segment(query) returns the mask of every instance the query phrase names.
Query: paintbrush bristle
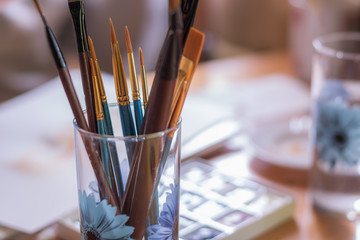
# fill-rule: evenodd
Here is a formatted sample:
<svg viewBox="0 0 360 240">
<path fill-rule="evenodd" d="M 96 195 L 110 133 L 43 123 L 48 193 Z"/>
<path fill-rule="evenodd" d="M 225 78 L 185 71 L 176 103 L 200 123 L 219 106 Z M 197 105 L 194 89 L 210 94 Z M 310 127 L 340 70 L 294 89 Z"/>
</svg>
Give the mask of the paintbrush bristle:
<svg viewBox="0 0 360 240">
<path fill-rule="evenodd" d="M 139 49 L 140 61 L 140 65 L 144 65 L 144 60 L 142 50 L 140 46 Z"/>
<path fill-rule="evenodd" d="M 112 20 L 110 19 L 112 18 L 109 19 L 110 23 L 111 38 L 111 40 L 112 44 L 116 44 L 117 42 L 115 31 Z"/>
<path fill-rule="evenodd" d="M 89 35 L 88 40 L 90 49 L 91 57 L 95 60 L 97 59 L 95 49 L 93 43 L 93 42 L 90 36 Z"/>
<path fill-rule="evenodd" d="M 125 36 L 126 42 L 127 52 L 129 53 L 133 51 L 132 48 L 131 40 L 130 37 L 129 32 L 127 26 L 125 26 Z"/>
<path fill-rule="evenodd" d="M 192 27 L 190 30 L 189 34 L 184 47 L 183 56 L 189 59 L 194 62 L 198 62 L 201 54 L 204 41 L 205 37 L 205 35 L 201 32 Z"/>
<path fill-rule="evenodd" d="M 68 3 L 75 2 L 81 2 L 81 0 L 68 0 Z"/>
</svg>

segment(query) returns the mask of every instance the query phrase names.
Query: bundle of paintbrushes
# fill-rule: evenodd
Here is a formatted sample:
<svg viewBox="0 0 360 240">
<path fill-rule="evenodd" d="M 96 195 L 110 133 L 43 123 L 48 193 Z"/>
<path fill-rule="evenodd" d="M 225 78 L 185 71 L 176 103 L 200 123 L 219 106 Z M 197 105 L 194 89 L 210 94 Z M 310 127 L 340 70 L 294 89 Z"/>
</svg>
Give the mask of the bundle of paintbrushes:
<svg viewBox="0 0 360 240">
<path fill-rule="evenodd" d="M 125 38 L 131 90 L 131 102 L 129 94 L 128 83 L 114 25 L 110 18 L 110 36 L 111 42 L 113 71 L 119 114 L 123 136 L 134 139 L 135 145 L 130 141 L 125 143 L 126 154 L 128 162 L 128 170 L 125 174 L 120 159 L 121 154 L 116 142 L 103 140 L 97 145 L 87 138 L 82 136 L 81 138 L 96 179 L 96 188 L 101 198 L 97 202 L 104 200 L 116 209 L 116 216 L 128 215 L 129 219 L 125 225 L 133 227 L 123 229 L 127 234 L 136 239 L 140 239 L 144 236 L 146 227 L 154 222 L 153 217 L 149 216 L 149 210 L 156 207 L 158 203 L 154 196 L 158 194 L 158 187 L 171 146 L 174 141 L 174 132 L 167 132 L 166 137 L 152 142 L 137 140 L 141 137 L 146 138 L 146 136 L 177 127 L 185 100 L 202 48 L 204 40 L 204 35 L 192 27 L 193 20 L 196 12 L 197 0 L 191 1 L 169 0 L 169 26 L 157 63 L 154 77 L 149 96 L 144 61 L 140 47 L 140 60 L 141 92 L 139 87 L 136 64 L 128 28 L 125 26 Z M 92 132 L 94 136 L 113 136 L 115 131 L 107 100 L 99 64 L 96 55 L 94 45 L 86 30 L 84 3 L 80 0 L 69 0 L 69 7 L 73 20 L 77 43 L 81 75 L 86 107 L 86 118 L 78 99 L 72 81 L 59 45 L 41 10 L 37 0 L 34 0 L 44 23 L 48 40 L 62 83 L 75 118 L 76 126 L 84 132 Z M 83 193 L 79 192 L 81 202 Z M 160 218 L 158 213 L 156 217 Z"/>
</svg>

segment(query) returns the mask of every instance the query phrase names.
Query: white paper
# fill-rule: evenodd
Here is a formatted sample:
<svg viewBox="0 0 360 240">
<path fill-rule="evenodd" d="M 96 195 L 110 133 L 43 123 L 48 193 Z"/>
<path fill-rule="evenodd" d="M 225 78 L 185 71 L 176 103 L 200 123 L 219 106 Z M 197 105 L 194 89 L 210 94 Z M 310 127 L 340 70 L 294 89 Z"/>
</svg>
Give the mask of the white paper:
<svg viewBox="0 0 360 240">
<path fill-rule="evenodd" d="M 74 144 L 72 126 L 72 113 L 59 80 L 50 82 L 36 89 L 0 105 L 0 224 L 26 233 L 33 233 L 54 222 L 64 215 L 76 210 L 77 204 L 77 199 Z"/>
</svg>

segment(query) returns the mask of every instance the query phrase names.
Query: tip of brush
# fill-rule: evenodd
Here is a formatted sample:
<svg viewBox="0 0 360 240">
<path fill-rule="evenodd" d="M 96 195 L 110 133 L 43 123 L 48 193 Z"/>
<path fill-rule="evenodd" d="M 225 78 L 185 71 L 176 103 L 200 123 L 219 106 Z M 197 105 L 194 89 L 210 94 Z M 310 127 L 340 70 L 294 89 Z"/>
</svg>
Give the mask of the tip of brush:
<svg viewBox="0 0 360 240">
<path fill-rule="evenodd" d="M 143 53 L 141 47 L 139 47 L 140 62 L 140 65 L 145 65 L 144 62 Z"/>
<path fill-rule="evenodd" d="M 95 60 L 97 59 L 94 46 L 93 43 L 93 42 L 90 36 L 89 35 L 88 39 L 90 51 L 91 57 Z"/>
<path fill-rule="evenodd" d="M 205 36 L 206 35 L 192 27 L 189 32 L 184 48 L 183 55 L 189 59 L 194 62 L 198 62 L 200 57 L 204 42 Z"/>
<path fill-rule="evenodd" d="M 113 19 L 109 18 L 110 23 L 111 39 L 112 44 L 118 43 L 117 42 L 115 31 L 112 20 Z"/>
<path fill-rule="evenodd" d="M 125 35 L 126 43 L 127 51 L 128 53 L 132 52 L 132 46 L 130 37 L 129 32 L 127 26 L 125 26 Z"/>
<path fill-rule="evenodd" d="M 68 3 L 75 2 L 81 2 L 81 0 L 68 0 Z"/>
</svg>

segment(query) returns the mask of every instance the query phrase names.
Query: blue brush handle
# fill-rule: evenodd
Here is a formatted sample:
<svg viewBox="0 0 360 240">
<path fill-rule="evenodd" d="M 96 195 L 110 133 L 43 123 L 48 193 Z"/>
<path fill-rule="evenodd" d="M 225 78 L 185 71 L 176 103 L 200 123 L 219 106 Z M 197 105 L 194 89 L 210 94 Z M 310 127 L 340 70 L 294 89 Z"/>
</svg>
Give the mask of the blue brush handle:
<svg viewBox="0 0 360 240">
<path fill-rule="evenodd" d="M 110 142 L 109 141 L 108 146 L 110 157 L 110 162 L 112 165 L 113 172 L 114 172 L 117 191 L 118 195 L 119 195 L 119 199 L 121 199 L 124 193 L 124 185 L 122 179 L 122 174 L 120 168 L 117 150 L 116 148 L 116 144 L 114 142 Z M 107 101 L 103 101 L 102 104 L 104 115 L 104 123 L 105 127 L 104 130 L 107 135 L 114 135 L 111 118 L 109 108 Z M 109 166 L 109 171 L 111 170 Z"/>
<path fill-rule="evenodd" d="M 113 186 L 112 185 L 111 176 L 110 159 L 109 154 L 107 150 L 107 146 L 106 141 L 102 140 L 99 140 L 101 141 L 100 143 L 101 161 L 109 183 L 112 189 L 115 187 Z M 105 126 L 103 118 L 102 120 L 97 120 L 97 129 L 99 134 L 105 134 Z"/>
<path fill-rule="evenodd" d="M 143 114 L 141 106 L 141 104 L 140 100 L 135 100 L 134 103 L 135 122 L 136 124 L 137 133 L 140 134 L 142 123 L 143 118 Z"/>
<path fill-rule="evenodd" d="M 107 101 L 103 101 L 102 104 L 104 116 L 105 127 L 105 131 L 107 135 L 114 135 L 110 113 Z"/>
<path fill-rule="evenodd" d="M 134 136 L 136 135 L 134 123 L 133 118 L 131 112 L 130 105 L 123 105 L 125 106 L 119 105 L 119 108 L 123 133 L 124 136 Z"/>
</svg>

